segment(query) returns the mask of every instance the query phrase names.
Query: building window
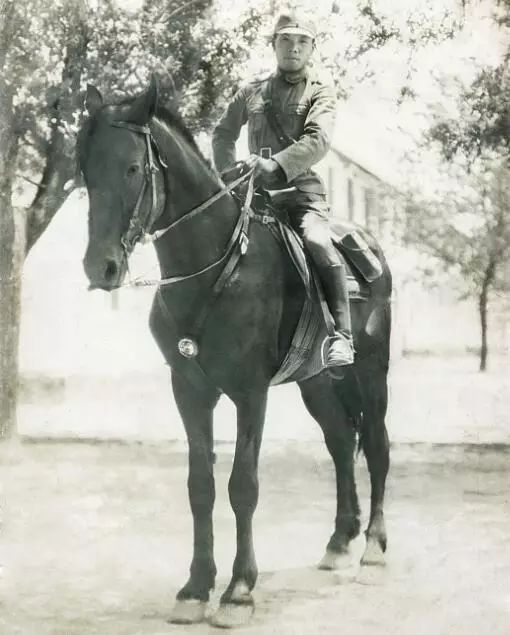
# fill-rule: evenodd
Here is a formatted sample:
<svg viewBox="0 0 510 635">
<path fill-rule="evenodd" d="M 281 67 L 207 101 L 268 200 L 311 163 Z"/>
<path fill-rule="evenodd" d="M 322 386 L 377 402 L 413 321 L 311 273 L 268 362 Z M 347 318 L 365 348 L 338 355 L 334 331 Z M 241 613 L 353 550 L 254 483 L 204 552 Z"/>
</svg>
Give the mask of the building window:
<svg viewBox="0 0 510 635">
<path fill-rule="evenodd" d="M 374 229 L 375 222 L 373 204 L 373 190 L 370 188 L 364 188 L 364 206 L 365 224 L 368 229 Z"/>
<path fill-rule="evenodd" d="M 354 184 L 352 179 L 348 177 L 347 186 L 347 195 L 348 215 L 348 219 L 352 222 L 354 219 L 354 203 L 355 205 L 354 196 Z"/>
</svg>

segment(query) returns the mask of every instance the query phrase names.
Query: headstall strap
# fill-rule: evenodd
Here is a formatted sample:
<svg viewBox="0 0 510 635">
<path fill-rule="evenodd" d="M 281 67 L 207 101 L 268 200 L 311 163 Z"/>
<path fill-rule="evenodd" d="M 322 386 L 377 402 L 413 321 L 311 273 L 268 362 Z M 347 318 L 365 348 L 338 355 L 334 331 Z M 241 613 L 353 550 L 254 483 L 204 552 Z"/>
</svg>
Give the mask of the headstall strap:
<svg viewBox="0 0 510 635">
<path fill-rule="evenodd" d="M 178 349 L 181 355 L 189 359 L 196 357 L 200 353 L 197 340 L 208 313 L 215 301 L 222 291 L 227 281 L 235 270 L 240 259 L 247 251 L 249 239 L 248 230 L 250 219 L 250 209 L 254 192 L 254 170 L 252 169 L 182 216 L 163 229 L 155 232 L 151 237 L 153 241 L 178 225 L 196 216 L 248 178 L 249 182 L 246 197 L 233 232 L 222 256 L 212 264 L 199 271 L 192 274 L 160 280 L 157 285 L 160 287 L 187 280 L 202 275 L 225 261 L 225 266 L 218 275 L 207 301 L 201 306 L 189 328 L 189 336 L 181 338 L 178 343 Z M 145 165 L 145 177 L 136 202 L 127 232 L 122 238 L 122 244 L 128 257 L 136 242 L 141 239 L 149 228 L 147 224 L 155 221 L 154 217 L 157 206 L 156 175 L 158 168 L 154 158 L 153 143 L 161 165 L 168 167 L 161 160 L 149 126 L 142 126 L 128 122 L 112 122 L 113 126 L 126 129 L 145 136 L 147 149 L 147 161 Z M 139 217 L 141 207 L 148 183 L 152 189 L 151 195 L 152 199 L 151 209 L 143 221 Z"/>
<path fill-rule="evenodd" d="M 147 154 L 147 159 L 144 169 L 144 179 L 137 198 L 126 234 L 122 237 L 121 241 L 127 257 L 129 255 L 137 241 L 142 239 L 157 210 L 157 198 L 156 175 L 158 168 L 155 162 L 152 146 L 154 142 L 149 125 L 139 125 L 128 122 L 119 121 L 110 123 L 112 126 L 126 129 L 139 134 L 143 134 L 146 142 Z M 140 212 L 144 196 L 149 182 L 151 186 L 151 208 L 143 220 L 140 217 Z"/>
</svg>

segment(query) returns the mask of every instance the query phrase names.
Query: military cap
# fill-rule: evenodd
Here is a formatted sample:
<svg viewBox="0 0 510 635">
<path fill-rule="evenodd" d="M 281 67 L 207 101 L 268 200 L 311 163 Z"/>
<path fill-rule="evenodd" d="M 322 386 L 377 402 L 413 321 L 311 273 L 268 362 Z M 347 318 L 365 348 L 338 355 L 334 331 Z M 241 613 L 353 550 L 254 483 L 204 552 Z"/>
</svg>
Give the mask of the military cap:
<svg viewBox="0 0 510 635">
<path fill-rule="evenodd" d="M 298 13 L 282 13 L 277 19 L 274 29 L 273 35 L 275 36 L 281 34 L 291 34 L 304 35 L 315 39 L 317 32 L 317 28 L 314 22 L 310 18 Z"/>
</svg>

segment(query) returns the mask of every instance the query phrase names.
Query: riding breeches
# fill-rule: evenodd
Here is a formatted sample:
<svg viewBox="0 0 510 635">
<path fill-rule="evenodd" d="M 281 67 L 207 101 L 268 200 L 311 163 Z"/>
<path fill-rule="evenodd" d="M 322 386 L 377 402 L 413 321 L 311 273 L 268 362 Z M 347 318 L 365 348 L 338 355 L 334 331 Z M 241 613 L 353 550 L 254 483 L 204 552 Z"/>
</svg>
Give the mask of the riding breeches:
<svg viewBox="0 0 510 635">
<path fill-rule="evenodd" d="M 329 220 L 329 205 L 323 195 L 308 193 L 300 193 L 299 197 L 292 201 L 292 207 L 286 206 L 290 223 L 302 238 L 306 250 L 319 268 L 343 264 L 343 260 L 332 241 Z"/>
</svg>

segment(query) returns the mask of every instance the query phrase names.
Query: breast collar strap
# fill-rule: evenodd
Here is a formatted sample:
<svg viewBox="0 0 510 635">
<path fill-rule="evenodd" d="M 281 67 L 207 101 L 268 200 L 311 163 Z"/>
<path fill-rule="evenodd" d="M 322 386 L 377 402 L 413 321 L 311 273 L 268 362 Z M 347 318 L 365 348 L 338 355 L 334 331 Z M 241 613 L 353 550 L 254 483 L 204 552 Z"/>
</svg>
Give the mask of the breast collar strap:
<svg viewBox="0 0 510 635">
<path fill-rule="evenodd" d="M 211 310 L 226 284 L 236 269 L 241 258 L 247 251 L 249 240 L 248 236 L 250 217 L 250 209 L 254 188 L 254 177 L 252 173 L 249 180 L 247 196 L 241 210 L 233 232 L 222 257 L 214 263 L 202 270 L 187 276 L 181 276 L 160 280 L 158 294 L 160 304 L 164 306 L 164 313 L 169 315 L 169 309 L 162 295 L 162 288 L 201 275 L 220 264 L 224 265 L 206 298 L 205 302 L 200 298 L 197 304 L 188 317 L 184 336 L 178 340 L 178 349 L 182 356 L 190 360 L 196 358 L 200 353 L 199 340 L 206 320 Z M 200 368 L 200 372 L 204 375 L 204 371 Z"/>
</svg>

